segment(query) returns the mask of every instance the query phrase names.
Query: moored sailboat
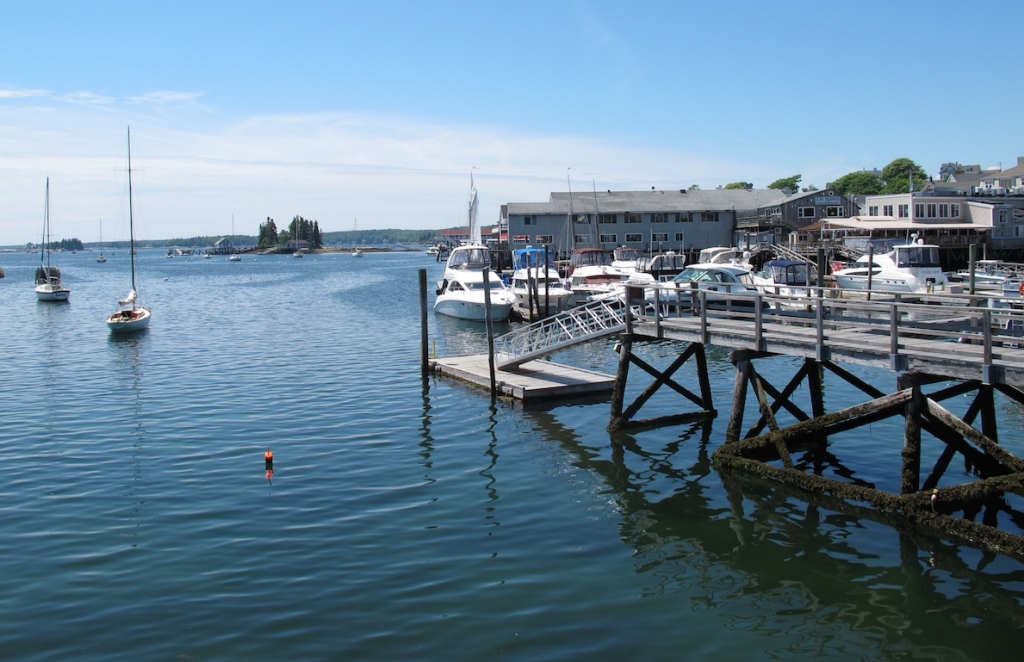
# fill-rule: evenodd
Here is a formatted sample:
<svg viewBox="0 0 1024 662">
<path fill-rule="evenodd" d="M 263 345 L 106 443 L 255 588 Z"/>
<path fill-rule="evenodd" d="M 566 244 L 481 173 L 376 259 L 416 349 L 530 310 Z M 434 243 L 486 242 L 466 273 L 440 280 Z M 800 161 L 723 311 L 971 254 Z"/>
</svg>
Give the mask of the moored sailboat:
<svg viewBox="0 0 1024 662">
<path fill-rule="evenodd" d="M 35 289 L 37 300 L 42 301 L 64 302 L 69 300 L 70 289 L 62 283 L 60 271 L 57 267 L 51 266 L 50 261 L 51 250 L 50 241 L 49 206 L 49 177 L 46 181 L 46 195 L 45 199 L 43 232 L 40 265 L 36 268 Z"/>
<path fill-rule="evenodd" d="M 151 320 L 151 312 L 149 308 L 138 305 L 138 294 L 136 282 L 134 231 L 132 203 L 131 163 L 130 147 L 130 127 L 128 133 L 128 201 L 130 237 L 131 289 L 126 297 L 118 301 L 119 309 L 105 319 L 108 326 L 112 333 L 123 333 L 139 331 L 147 328 Z"/>
</svg>

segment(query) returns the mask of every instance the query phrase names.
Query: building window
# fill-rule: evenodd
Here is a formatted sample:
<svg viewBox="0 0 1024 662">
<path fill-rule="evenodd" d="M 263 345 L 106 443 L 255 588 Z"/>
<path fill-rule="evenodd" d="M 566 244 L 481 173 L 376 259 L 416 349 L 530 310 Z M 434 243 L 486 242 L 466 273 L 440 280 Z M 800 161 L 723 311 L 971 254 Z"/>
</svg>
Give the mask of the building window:
<svg viewBox="0 0 1024 662">
<path fill-rule="evenodd" d="M 702 222 L 717 222 L 717 212 L 710 211 L 702 212 Z"/>
<path fill-rule="evenodd" d="M 638 243 L 642 242 L 642 234 L 638 233 L 627 233 L 625 236 L 625 243 Z"/>
<path fill-rule="evenodd" d="M 838 207 L 834 206 L 826 207 L 826 217 L 836 218 L 839 217 L 845 217 L 844 208 L 840 206 Z"/>
<path fill-rule="evenodd" d="M 689 213 L 684 212 L 677 215 L 677 222 L 683 222 L 688 223 L 693 221 L 693 219 Z"/>
<path fill-rule="evenodd" d="M 662 213 L 655 213 L 651 215 L 651 223 L 663 223 L 667 222 L 666 214 Z"/>
<path fill-rule="evenodd" d="M 552 235 L 536 235 L 536 243 L 542 246 L 548 244 L 553 244 L 553 239 Z"/>
<path fill-rule="evenodd" d="M 998 211 L 998 220 L 999 224 L 1006 224 L 1009 219 L 1009 215 L 1007 210 L 1003 209 Z"/>
<path fill-rule="evenodd" d="M 680 243 L 680 245 L 683 241 L 684 239 L 684 235 L 682 232 L 678 232 L 676 233 L 675 234 L 675 241 Z"/>
<path fill-rule="evenodd" d="M 893 215 L 893 205 L 884 205 L 883 208 L 883 215 L 888 217 L 892 217 Z"/>
<path fill-rule="evenodd" d="M 949 205 L 946 203 L 939 203 L 938 210 L 939 218 L 949 218 Z"/>
<path fill-rule="evenodd" d="M 578 246 L 585 246 L 590 243 L 590 239 L 589 235 L 574 235 L 574 244 Z"/>
<path fill-rule="evenodd" d="M 652 233 L 651 239 L 652 243 L 659 242 L 668 242 L 668 233 Z"/>
<path fill-rule="evenodd" d="M 576 214 L 574 217 L 574 222 L 577 224 L 589 224 L 589 218 L 587 214 Z"/>
<path fill-rule="evenodd" d="M 604 224 L 615 224 L 617 221 L 617 214 L 599 214 L 599 223 Z"/>
<path fill-rule="evenodd" d="M 909 218 L 909 205 L 905 204 L 899 204 L 898 207 L 898 218 Z"/>
<path fill-rule="evenodd" d="M 937 205 L 934 203 L 929 203 L 926 205 L 927 213 L 927 218 L 937 218 Z"/>
<path fill-rule="evenodd" d="M 515 244 L 521 244 L 525 245 L 529 243 L 529 235 L 513 235 L 512 242 Z"/>
<path fill-rule="evenodd" d="M 960 218 L 960 203 L 952 203 L 950 206 L 951 218 Z"/>
<path fill-rule="evenodd" d="M 617 243 L 617 234 L 601 234 L 599 238 L 601 243 Z"/>
<path fill-rule="evenodd" d="M 871 216 L 877 216 L 878 214 L 878 206 L 869 206 L 868 211 L 868 215 Z"/>
<path fill-rule="evenodd" d="M 924 218 L 924 203 L 915 203 L 914 208 L 914 218 Z"/>
<path fill-rule="evenodd" d="M 627 212 L 625 215 L 625 223 L 630 224 L 636 224 L 641 223 L 641 215 L 639 214 Z"/>
<path fill-rule="evenodd" d="M 808 207 L 799 207 L 797 210 L 797 217 L 802 219 L 805 218 L 815 218 L 815 208 L 812 206 Z"/>
<path fill-rule="evenodd" d="M 532 225 L 536 224 L 536 217 L 533 215 L 527 215 L 523 217 L 523 225 Z"/>
</svg>

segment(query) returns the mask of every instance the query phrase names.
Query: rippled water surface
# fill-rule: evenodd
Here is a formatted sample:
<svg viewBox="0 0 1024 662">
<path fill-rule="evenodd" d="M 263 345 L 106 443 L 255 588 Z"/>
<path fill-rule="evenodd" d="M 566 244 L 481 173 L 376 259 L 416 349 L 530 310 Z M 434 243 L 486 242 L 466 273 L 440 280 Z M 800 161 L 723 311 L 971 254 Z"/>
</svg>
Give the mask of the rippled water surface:
<svg viewBox="0 0 1024 662">
<path fill-rule="evenodd" d="M 715 472 L 708 458 L 725 434 L 725 412 L 709 427 L 679 426 L 610 438 L 608 402 L 524 409 L 448 379 L 421 376 L 417 273 L 424 267 L 432 284 L 441 267 L 422 253 L 246 257 L 241 263 L 141 252 L 142 297 L 155 311 L 151 329 L 134 337 L 112 339 L 102 321 L 127 290 L 128 256 L 122 249 L 101 266 L 89 252 L 58 257 L 72 294 L 69 305 L 36 303 L 31 282 L 36 255 L 0 253 L 0 340 L 0 447 L 5 479 L 0 485 L 0 650 L 4 659 L 526 659 L 996 659 L 1024 644 L 1024 570 L 1019 562 L 892 528 L 849 508 Z M 898 487 L 902 424 L 883 421 L 852 440 L 859 480 Z M 430 348 L 441 355 L 483 350 L 484 327 L 429 314 Z M 609 372 L 616 368 L 611 339 L 561 353 L 558 361 Z M 729 408 L 734 371 L 723 350 L 710 353 L 716 407 Z M 1019 406 L 1000 403 L 1001 443 L 1024 455 Z M 825 396 L 831 409 L 858 397 L 829 382 Z M 644 349 L 653 361 L 673 356 L 671 345 Z M 276 456 L 273 476 L 265 475 L 263 454 L 269 445 Z M 784 384 L 794 367 L 780 361 L 777 378 Z M 654 402 L 652 416 L 683 404 Z"/>
</svg>

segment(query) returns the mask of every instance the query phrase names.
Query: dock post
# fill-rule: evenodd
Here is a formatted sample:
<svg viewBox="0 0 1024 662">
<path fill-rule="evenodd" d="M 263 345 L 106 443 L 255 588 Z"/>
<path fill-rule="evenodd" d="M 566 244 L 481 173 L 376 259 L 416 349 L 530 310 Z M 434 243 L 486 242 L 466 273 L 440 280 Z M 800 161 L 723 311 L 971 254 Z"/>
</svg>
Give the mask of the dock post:
<svg viewBox="0 0 1024 662">
<path fill-rule="evenodd" d="M 873 261 L 874 245 L 869 243 L 868 248 L 868 264 L 866 292 L 866 300 L 871 301 L 872 278 L 874 270 L 873 267 Z"/>
<path fill-rule="evenodd" d="M 824 288 L 825 280 L 826 263 L 825 262 L 825 251 L 823 247 L 819 247 L 817 250 L 817 286 L 819 289 Z"/>
<path fill-rule="evenodd" d="M 419 271 L 419 287 L 420 309 L 421 335 L 421 371 L 424 376 L 428 373 L 429 369 L 428 352 L 428 335 L 427 312 L 427 278 L 426 269 L 421 268 Z"/>
<path fill-rule="evenodd" d="M 489 379 L 491 402 L 494 403 L 496 399 L 496 381 L 494 351 L 494 340 L 489 278 L 490 267 L 486 265 L 483 269 L 483 278 L 485 302 L 485 316 L 488 350 Z"/>
<path fill-rule="evenodd" d="M 911 387 L 912 396 L 905 405 L 905 438 L 902 456 L 901 494 L 910 494 L 916 492 L 920 489 L 921 434 L 921 424 L 920 417 L 925 404 L 919 383 Z"/>
<path fill-rule="evenodd" d="M 619 335 L 618 346 L 619 353 L 618 364 L 611 397 L 610 421 L 607 430 L 612 431 L 621 429 L 623 421 L 623 407 L 632 347 L 632 312 L 627 288 L 625 312 L 625 330 Z"/>
<path fill-rule="evenodd" d="M 976 292 L 976 279 L 975 275 L 976 267 L 976 260 L 977 244 L 972 242 L 969 246 L 969 294 L 973 296 Z"/>
</svg>

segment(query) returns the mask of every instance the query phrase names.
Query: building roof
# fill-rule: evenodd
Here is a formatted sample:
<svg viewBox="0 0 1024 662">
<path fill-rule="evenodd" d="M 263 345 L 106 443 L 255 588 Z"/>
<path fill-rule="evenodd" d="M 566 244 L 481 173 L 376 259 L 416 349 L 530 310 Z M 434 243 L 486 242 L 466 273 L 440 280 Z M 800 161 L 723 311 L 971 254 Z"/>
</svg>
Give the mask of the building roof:
<svg viewBox="0 0 1024 662">
<path fill-rule="evenodd" d="M 572 208 L 575 213 L 619 213 L 630 212 L 639 213 L 743 209 L 755 209 L 767 205 L 780 204 L 785 196 L 781 191 L 774 189 L 716 189 L 708 190 L 596 191 L 572 192 L 571 197 Z M 548 202 L 508 202 L 508 214 L 563 214 L 569 212 L 570 194 L 566 192 L 551 192 Z"/>
</svg>

